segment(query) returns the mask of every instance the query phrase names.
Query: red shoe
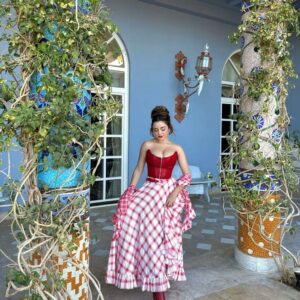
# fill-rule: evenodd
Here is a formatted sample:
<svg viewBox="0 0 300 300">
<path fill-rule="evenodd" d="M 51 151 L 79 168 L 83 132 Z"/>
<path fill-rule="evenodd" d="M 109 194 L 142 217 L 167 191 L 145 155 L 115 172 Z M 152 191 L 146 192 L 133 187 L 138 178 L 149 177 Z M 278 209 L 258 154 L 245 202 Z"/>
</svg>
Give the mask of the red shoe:
<svg viewBox="0 0 300 300">
<path fill-rule="evenodd" d="M 154 292 L 153 295 L 153 300 L 166 300 L 165 295 L 165 293 L 163 292 Z"/>
</svg>

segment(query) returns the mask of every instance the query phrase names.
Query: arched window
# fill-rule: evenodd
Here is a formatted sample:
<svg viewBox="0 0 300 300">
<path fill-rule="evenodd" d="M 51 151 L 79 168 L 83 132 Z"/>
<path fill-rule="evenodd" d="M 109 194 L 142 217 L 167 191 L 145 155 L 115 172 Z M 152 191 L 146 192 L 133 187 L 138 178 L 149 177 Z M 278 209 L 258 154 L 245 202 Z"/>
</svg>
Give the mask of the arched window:
<svg viewBox="0 0 300 300">
<path fill-rule="evenodd" d="M 95 206 L 114 203 L 118 200 L 122 192 L 127 185 L 128 162 L 127 158 L 128 146 L 128 94 L 128 58 L 126 50 L 122 41 L 118 35 L 114 34 L 108 41 L 109 45 L 107 57 L 109 64 L 109 69 L 112 75 L 113 80 L 112 85 L 112 96 L 122 104 L 122 107 L 112 121 L 108 125 L 102 137 L 103 154 L 100 165 L 97 170 L 96 174 L 98 178 L 95 183 L 91 188 L 91 206 Z M 95 167 L 96 158 L 91 158 L 91 168 Z M 100 117 L 105 118 L 105 115 Z"/>
<path fill-rule="evenodd" d="M 235 129 L 236 123 L 234 116 L 237 112 L 239 103 L 240 91 L 241 61 L 241 51 L 239 50 L 233 53 L 227 60 L 224 66 L 222 77 L 221 104 L 221 146 L 220 153 L 221 169 L 224 162 L 233 151 L 228 142 L 228 138 Z M 232 161 L 230 163 L 229 170 L 233 170 L 237 168 Z"/>
</svg>

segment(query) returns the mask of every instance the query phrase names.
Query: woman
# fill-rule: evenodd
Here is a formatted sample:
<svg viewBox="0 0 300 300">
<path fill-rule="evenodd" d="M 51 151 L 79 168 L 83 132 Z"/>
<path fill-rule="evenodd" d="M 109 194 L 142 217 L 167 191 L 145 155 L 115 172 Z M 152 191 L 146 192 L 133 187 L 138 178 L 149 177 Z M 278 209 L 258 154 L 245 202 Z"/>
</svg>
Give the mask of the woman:
<svg viewBox="0 0 300 300">
<path fill-rule="evenodd" d="M 153 299 L 160 300 L 166 299 L 164 293 L 170 286 L 168 279 L 181 281 L 186 279 L 183 267 L 182 240 L 182 233 L 191 227 L 192 220 L 195 216 L 187 193 L 184 188 L 190 183 L 191 178 L 186 158 L 183 149 L 169 140 L 169 134 L 174 133 L 168 110 L 163 106 L 156 106 L 151 113 L 152 122 L 151 129 L 152 139 L 143 143 L 141 147 L 138 162 L 133 174 L 130 185 L 120 198 L 116 215 L 113 219 L 115 227 L 109 257 L 106 282 L 123 289 L 131 289 L 139 286 L 144 291 L 153 292 Z M 139 189 L 135 189 L 143 170 L 146 161 L 148 169 L 148 176 L 143 186 Z M 173 167 L 178 162 L 183 174 L 177 181 L 171 177 Z M 186 212 L 182 223 L 181 217 L 183 208 Z"/>
</svg>

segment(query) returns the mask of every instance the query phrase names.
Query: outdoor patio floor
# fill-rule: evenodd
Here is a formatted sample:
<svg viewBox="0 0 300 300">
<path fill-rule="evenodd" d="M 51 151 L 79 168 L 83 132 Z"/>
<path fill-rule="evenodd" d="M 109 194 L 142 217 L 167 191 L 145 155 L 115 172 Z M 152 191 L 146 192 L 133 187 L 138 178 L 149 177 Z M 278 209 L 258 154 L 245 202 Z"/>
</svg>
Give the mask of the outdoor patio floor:
<svg viewBox="0 0 300 300">
<path fill-rule="evenodd" d="M 218 193 L 211 195 L 211 204 L 203 197 L 192 197 L 192 203 L 197 215 L 193 228 L 183 235 L 184 261 L 187 278 L 187 282 L 171 282 L 171 289 L 166 292 L 167 300 L 222 300 L 226 299 L 241 300 L 270 300 L 300 299 L 300 292 L 280 282 L 278 274 L 260 274 L 242 269 L 235 261 L 233 256 L 236 236 L 236 219 L 225 200 L 225 214 L 223 206 L 224 195 Z M 101 282 L 103 295 L 106 300 L 152 300 L 152 293 L 142 292 L 138 289 L 130 290 L 121 290 L 113 286 L 104 284 L 104 276 L 113 228 L 111 221 L 112 215 L 115 211 L 116 205 L 92 209 L 90 214 L 91 218 L 91 233 L 99 238 L 90 245 L 90 265 L 93 272 Z M 5 221 L 0 226 L 1 233 L 0 240 L 1 248 L 7 253 L 14 254 L 16 245 L 9 231 L 9 222 Z M 286 243 L 292 249 L 300 249 L 300 233 L 298 229 L 295 236 L 287 236 Z M 0 299 L 4 299 L 5 279 L 5 273 L 2 268 L 0 275 Z M 0 264 L 3 268 L 8 261 L 1 255 Z M 300 230 L 300 217 L 295 222 L 295 226 Z M 300 197 L 294 199 L 300 204 Z M 19 296 L 12 299 L 21 299 Z"/>
</svg>

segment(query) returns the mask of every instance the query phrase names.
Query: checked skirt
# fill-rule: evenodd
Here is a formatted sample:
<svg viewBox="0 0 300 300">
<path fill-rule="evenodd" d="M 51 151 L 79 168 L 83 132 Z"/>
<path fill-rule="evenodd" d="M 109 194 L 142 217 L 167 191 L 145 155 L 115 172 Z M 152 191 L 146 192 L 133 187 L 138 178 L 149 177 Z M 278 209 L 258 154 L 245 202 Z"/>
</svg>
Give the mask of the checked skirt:
<svg viewBox="0 0 300 300">
<path fill-rule="evenodd" d="M 143 291 L 156 292 L 166 291 L 170 286 L 169 279 L 181 281 L 186 279 L 183 267 L 182 238 L 182 233 L 191 227 L 191 221 L 196 216 L 191 206 L 190 200 L 185 190 L 180 193 L 177 198 L 174 205 L 170 208 L 166 207 L 167 196 L 173 191 L 177 184 L 175 179 L 172 178 L 168 179 L 161 179 L 157 181 L 146 181 L 142 187 L 134 192 L 128 204 L 126 212 L 118 217 L 117 222 L 114 227 L 114 232 L 109 255 L 108 266 L 106 277 L 106 282 L 123 289 L 129 289 L 140 287 Z M 184 223 L 182 213 L 184 209 Z"/>
</svg>

